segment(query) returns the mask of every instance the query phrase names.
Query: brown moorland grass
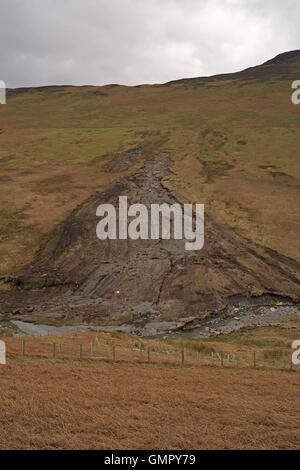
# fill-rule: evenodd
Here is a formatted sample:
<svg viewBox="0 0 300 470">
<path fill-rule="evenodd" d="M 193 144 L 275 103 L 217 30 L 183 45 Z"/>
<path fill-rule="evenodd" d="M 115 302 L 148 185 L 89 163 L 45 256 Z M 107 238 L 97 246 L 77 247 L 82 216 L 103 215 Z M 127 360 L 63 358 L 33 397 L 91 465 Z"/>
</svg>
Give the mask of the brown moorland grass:
<svg viewBox="0 0 300 470">
<path fill-rule="evenodd" d="M 0 449 L 207 449 L 299 449 L 299 428 L 300 414 L 298 400 L 300 383 L 298 374 L 284 372 L 225 369 L 214 367 L 173 367 L 101 363 L 97 365 L 73 363 L 60 364 L 49 361 L 33 362 L 27 359 L 23 361 L 10 360 L 7 366 L 0 368 L 0 387 L 1 391 L 0 412 Z"/>
</svg>

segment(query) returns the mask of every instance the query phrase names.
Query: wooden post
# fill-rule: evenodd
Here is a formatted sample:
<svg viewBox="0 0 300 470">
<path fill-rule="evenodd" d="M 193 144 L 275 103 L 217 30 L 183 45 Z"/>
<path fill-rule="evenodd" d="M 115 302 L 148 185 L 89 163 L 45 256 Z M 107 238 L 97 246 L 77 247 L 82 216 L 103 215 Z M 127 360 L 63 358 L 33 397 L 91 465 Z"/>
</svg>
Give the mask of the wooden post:
<svg viewBox="0 0 300 470">
<path fill-rule="evenodd" d="M 80 358 L 82 358 L 83 354 L 83 347 L 81 343 L 80 345 Z"/>
<path fill-rule="evenodd" d="M 90 345 L 90 353 L 92 356 L 93 352 L 93 343 L 91 340 Z"/>
<path fill-rule="evenodd" d="M 113 361 L 117 360 L 116 359 L 116 350 L 114 344 L 112 347 L 113 357 Z"/>
<path fill-rule="evenodd" d="M 54 341 L 53 346 L 53 358 L 57 357 L 56 356 L 56 344 Z"/>
<path fill-rule="evenodd" d="M 254 350 L 253 357 L 253 366 L 255 370 L 256 367 L 256 353 Z"/>
<path fill-rule="evenodd" d="M 63 344 L 59 343 L 59 353 L 63 352 L 62 351 L 62 345 Z"/>
<path fill-rule="evenodd" d="M 0 365 L 6 365 L 6 345 L 4 341 L 0 340 Z"/>
<path fill-rule="evenodd" d="M 147 360 L 150 361 L 150 348 L 148 345 L 147 350 Z"/>
<path fill-rule="evenodd" d="M 291 359 L 290 367 L 292 371 L 293 368 L 293 361 Z"/>
<path fill-rule="evenodd" d="M 224 364 L 224 354 L 222 351 L 220 355 L 221 355 L 221 365 L 223 368 Z"/>
<path fill-rule="evenodd" d="M 26 340 L 22 339 L 22 354 L 24 357 L 25 353 L 25 341 Z"/>
<path fill-rule="evenodd" d="M 182 351 L 181 355 L 182 359 L 182 366 L 184 364 L 185 358 L 185 348 L 183 348 Z"/>
</svg>

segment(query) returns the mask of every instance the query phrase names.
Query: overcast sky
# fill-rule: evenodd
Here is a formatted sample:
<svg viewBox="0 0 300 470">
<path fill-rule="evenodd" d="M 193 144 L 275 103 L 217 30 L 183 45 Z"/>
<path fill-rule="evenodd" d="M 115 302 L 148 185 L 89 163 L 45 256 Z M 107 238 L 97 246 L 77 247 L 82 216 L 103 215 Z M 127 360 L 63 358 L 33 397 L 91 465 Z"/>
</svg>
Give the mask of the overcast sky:
<svg viewBox="0 0 300 470">
<path fill-rule="evenodd" d="M 4 80 L 8 87 L 45 85 L 52 84 L 88 84 L 101 85 L 111 83 L 132 85 L 144 83 L 160 83 L 179 78 L 202 76 L 237 71 L 263 62 L 282 52 L 300 48 L 300 0 L 294 0 L 4 0 L 0 0 L 0 80 Z"/>
</svg>

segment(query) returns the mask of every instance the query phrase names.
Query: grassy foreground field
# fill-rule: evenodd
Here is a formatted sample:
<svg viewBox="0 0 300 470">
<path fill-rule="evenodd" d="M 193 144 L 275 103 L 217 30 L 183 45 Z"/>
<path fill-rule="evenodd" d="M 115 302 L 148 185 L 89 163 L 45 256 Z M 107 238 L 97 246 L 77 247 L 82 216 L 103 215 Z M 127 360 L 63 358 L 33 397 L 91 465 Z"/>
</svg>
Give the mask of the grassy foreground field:
<svg viewBox="0 0 300 470">
<path fill-rule="evenodd" d="M 128 366 L 113 364 L 62 364 L 29 362 L 31 361 L 13 361 L 0 369 L 1 390 L 0 419 L 1 428 L 0 449 L 294 449 L 299 448 L 299 425 L 300 415 L 298 399 L 300 382 L 298 374 L 247 370 L 222 369 L 218 367 L 202 368 L 192 367 L 188 368 L 138 365 Z"/>
<path fill-rule="evenodd" d="M 94 332 L 72 334 L 41 338 L 26 338 L 26 355 L 22 356 L 22 338 L 6 337 L 9 364 L 0 367 L 1 400 L 0 405 L 0 449 L 239 449 L 298 449 L 300 444 L 299 435 L 300 410 L 299 405 L 300 370 L 298 365 L 290 369 L 291 342 L 299 337 L 300 321 L 296 318 L 290 318 L 280 326 L 258 329 L 202 340 L 177 339 L 164 342 L 147 341 L 131 336 Z M 251 363 L 254 350 L 257 355 L 256 370 Z M 185 363 L 181 364 L 182 347 L 186 348 Z M 223 368 L 217 355 L 223 352 L 225 358 Z M 116 349 L 116 361 L 112 356 L 112 343 Z M 53 359 L 53 342 L 56 342 L 56 357 Z M 79 350 L 80 343 L 84 354 L 80 359 Z M 235 357 L 235 361 L 227 360 L 228 354 Z M 147 361 L 147 349 L 150 348 L 150 361 Z M 95 347 L 96 336 L 100 346 Z M 91 341 L 95 349 L 90 351 Z"/>
</svg>

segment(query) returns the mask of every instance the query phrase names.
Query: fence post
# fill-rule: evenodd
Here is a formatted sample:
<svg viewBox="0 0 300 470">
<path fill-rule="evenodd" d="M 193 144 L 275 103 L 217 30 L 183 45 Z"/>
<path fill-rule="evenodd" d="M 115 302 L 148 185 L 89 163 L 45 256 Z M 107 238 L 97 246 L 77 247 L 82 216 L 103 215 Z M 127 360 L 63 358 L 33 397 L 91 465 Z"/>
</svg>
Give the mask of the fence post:
<svg viewBox="0 0 300 470">
<path fill-rule="evenodd" d="M 93 352 L 93 343 L 91 340 L 90 345 L 90 353 L 92 356 Z"/>
<path fill-rule="evenodd" d="M 22 339 L 22 354 L 24 357 L 25 353 L 25 341 L 26 340 Z"/>
<path fill-rule="evenodd" d="M 83 354 L 83 347 L 81 343 L 80 345 L 80 358 L 82 358 Z"/>
<path fill-rule="evenodd" d="M 148 345 L 147 350 L 147 360 L 150 361 L 150 348 Z"/>
<path fill-rule="evenodd" d="M 181 357 L 182 361 L 182 366 L 184 364 L 185 358 L 185 348 L 182 349 Z"/>
<path fill-rule="evenodd" d="M 59 353 L 63 352 L 62 351 L 62 345 L 63 344 L 59 343 Z"/>
<path fill-rule="evenodd" d="M 219 353 L 221 354 L 221 365 L 223 368 L 224 364 L 224 353 L 223 352 Z"/>
<path fill-rule="evenodd" d="M 114 344 L 112 347 L 113 357 L 113 361 L 117 360 L 116 359 L 116 350 Z"/>
<path fill-rule="evenodd" d="M 0 365 L 6 365 L 6 346 L 5 342 L 0 340 Z"/>
<path fill-rule="evenodd" d="M 56 344 L 54 341 L 53 346 L 53 358 L 57 357 L 56 356 Z"/>
<path fill-rule="evenodd" d="M 256 353 L 254 350 L 253 359 L 253 366 L 255 370 L 256 367 Z"/>
</svg>

